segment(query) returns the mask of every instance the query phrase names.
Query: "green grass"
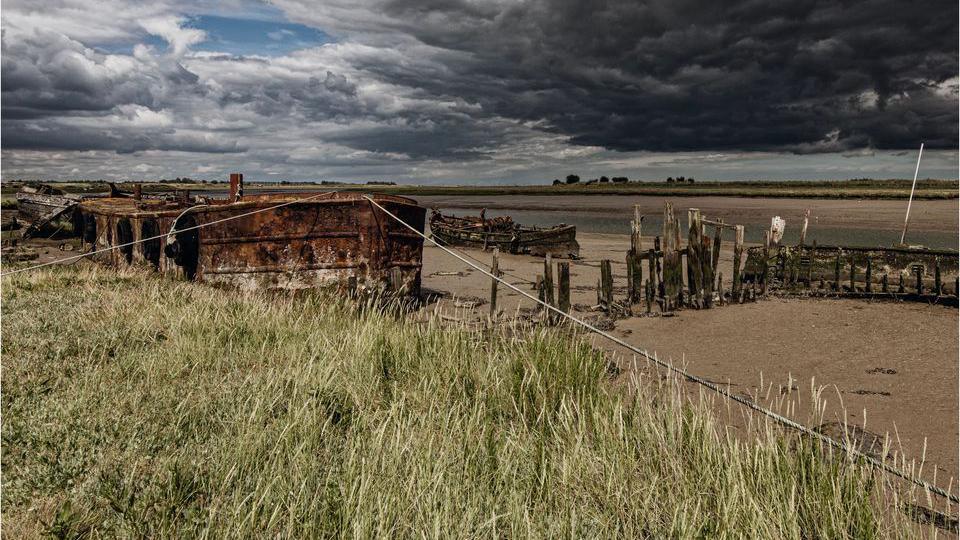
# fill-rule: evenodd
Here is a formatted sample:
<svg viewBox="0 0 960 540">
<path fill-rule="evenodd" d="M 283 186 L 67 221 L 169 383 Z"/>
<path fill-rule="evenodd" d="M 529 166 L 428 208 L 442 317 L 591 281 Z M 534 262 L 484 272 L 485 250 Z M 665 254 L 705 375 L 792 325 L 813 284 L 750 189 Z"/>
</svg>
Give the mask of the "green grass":
<svg viewBox="0 0 960 540">
<path fill-rule="evenodd" d="M 912 536 L 918 533 L 893 506 L 899 501 L 880 476 L 760 423 L 752 436 L 735 436 L 719 426 L 706 400 L 686 399 L 675 381 L 618 374 L 598 352 L 563 331 L 531 328 L 478 333 L 432 320 L 423 324 L 318 295 L 243 294 L 137 273 L 82 266 L 39 271 L 3 279 L 3 491 L 3 531 L 7 537 L 338 537 L 670 537 L 855 538 Z"/>
</svg>

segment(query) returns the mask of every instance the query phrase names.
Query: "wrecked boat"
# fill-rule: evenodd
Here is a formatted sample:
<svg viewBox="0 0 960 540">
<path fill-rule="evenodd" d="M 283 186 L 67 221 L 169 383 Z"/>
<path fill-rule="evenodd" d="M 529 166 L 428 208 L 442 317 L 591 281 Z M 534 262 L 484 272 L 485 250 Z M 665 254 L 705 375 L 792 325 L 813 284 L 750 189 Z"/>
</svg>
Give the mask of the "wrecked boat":
<svg viewBox="0 0 960 540">
<path fill-rule="evenodd" d="M 522 226 L 516 223 L 508 216 L 487 219 L 484 215 L 467 217 L 447 216 L 434 209 L 431 215 L 430 226 L 432 236 L 442 244 L 482 249 L 497 247 L 502 251 L 517 254 L 528 254 L 538 256 L 552 255 L 556 257 L 579 258 L 579 245 L 576 239 L 576 226 L 561 224 L 553 227 L 543 228 Z"/>
<path fill-rule="evenodd" d="M 93 256 L 113 266 L 148 265 L 162 273 L 208 283 L 228 285 L 246 289 L 299 289 L 329 287 L 367 291 L 390 289 L 412 295 L 420 294 L 423 239 L 378 209 L 359 193 L 293 193 L 242 195 L 242 175 L 231 175 L 231 188 L 227 199 L 215 199 L 178 192 L 174 199 L 144 198 L 137 191 L 135 197 L 106 197 L 81 201 L 74 216 L 74 227 L 88 249 L 116 248 Z M 418 230 L 424 230 L 425 209 L 409 198 L 373 194 L 372 199 Z"/>
</svg>

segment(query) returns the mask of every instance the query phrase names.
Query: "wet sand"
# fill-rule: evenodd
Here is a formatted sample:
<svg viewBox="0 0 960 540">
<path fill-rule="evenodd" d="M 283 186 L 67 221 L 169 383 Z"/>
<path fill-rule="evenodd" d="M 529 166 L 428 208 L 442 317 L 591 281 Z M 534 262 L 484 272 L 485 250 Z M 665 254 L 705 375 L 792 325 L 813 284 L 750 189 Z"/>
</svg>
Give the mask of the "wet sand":
<svg viewBox="0 0 960 540">
<path fill-rule="evenodd" d="M 662 215 L 664 202 L 672 202 L 677 209 L 697 208 L 712 218 L 723 218 L 726 222 L 748 225 L 769 225 L 771 216 L 779 215 L 790 222 L 798 223 L 806 209 L 811 209 L 811 231 L 819 225 L 827 227 L 876 228 L 900 231 L 908 202 L 899 200 L 845 200 L 725 197 L 678 197 L 590 195 L 576 196 L 535 196 L 414 196 L 416 200 L 426 207 L 553 211 L 561 215 L 568 212 L 587 212 L 631 216 L 634 204 L 640 205 L 642 214 Z M 914 200 L 911 212 L 910 231 L 925 232 L 956 233 L 960 227 L 960 199 L 946 200 Z"/>
<path fill-rule="evenodd" d="M 934 305 L 859 300 L 774 298 L 749 304 L 724 306 L 709 310 L 682 310 L 672 317 L 633 317 L 617 320 L 611 333 L 662 358 L 685 363 L 691 372 L 716 382 L 729 383 L 733 392 L 749 396 L 790 397 L 796 402 L 790 416 L 806 424 L 811 417 L 811 385 L 826 386 L 821 398 L 826 402 L 824 422 L 845 420 L 880 435 L 891 434 L 895 449 L 910 459 L 921 459 L 926 439 L 926 462 L 922 475 L 945 487 L 958 471 L 958 355 L 958 309 Z M 471 309 L 462 306 L 489 298 L 490 279 L 435 247 L 424 247 L 423 288 L 452 295 L 427 309 L 439 308 L 450 318 L 481 324 L 490 307 L 485 303 Z M 583 260 L 571 261 L 571 298 L 577 317 L 594 318 L 599 315 L 587 308 L 595 304 L 600 259 L 612 259 L 617 297 L 625 296 L 626 266 L 623 260 L 630 241 L 627 235 L 578 234 Z M 543 268 L 543 258 L 503 254 L 500 264 L 507 280 L 534 294 L 530 283 Z M 498 305 L 504 318 L 527 313 L 534 303 L 501 285 Z M 624 369 L 632 369 L 632 355 L 603 338 L 592 338 L 596 345 L 616 355 Z M 728 242 L 722 251 L 720 266 L 727 288 L 732 269 L 732 248 Z M 491 254 L 476 250 L 463 251 L 488 265 Z"/>
</svg>

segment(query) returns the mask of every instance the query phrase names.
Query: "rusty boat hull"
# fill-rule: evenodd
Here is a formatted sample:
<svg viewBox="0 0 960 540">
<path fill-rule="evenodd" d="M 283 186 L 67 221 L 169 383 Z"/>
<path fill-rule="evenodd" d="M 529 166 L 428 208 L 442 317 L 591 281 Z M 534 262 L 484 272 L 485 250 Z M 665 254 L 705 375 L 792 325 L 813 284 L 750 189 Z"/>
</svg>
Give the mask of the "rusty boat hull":
<svg viewBox="0 0 960 540">
<path fill-rule="evenodd" d="M 96 254 L 100 261 L 119 267 L 130 265 L 149 265 L 161 273 L 209 283 L 256 289 L 356 288 L 363 290 L 391 288 L 419 295 L 423 239 L 375 207 L 359 193 L 290 193 L 248 196 L 236 202 L 198 199 L 174 201 L 122 198 L 101 198 L 81 202 L 73 218 L 85 246 L 99 249 L 136 242 L 131 245 Z M 375 201 L 421 232 L 425 224 L 425 209 L 409 198 L 372 194 Z"/>
</svg>

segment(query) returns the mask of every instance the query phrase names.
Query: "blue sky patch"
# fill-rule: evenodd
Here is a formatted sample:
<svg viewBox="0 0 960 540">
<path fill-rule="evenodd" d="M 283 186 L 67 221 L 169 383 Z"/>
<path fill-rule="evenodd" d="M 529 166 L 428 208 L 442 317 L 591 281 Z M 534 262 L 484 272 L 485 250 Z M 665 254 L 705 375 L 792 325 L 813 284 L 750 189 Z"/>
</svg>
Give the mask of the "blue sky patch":
<svg viewBox="0 0 960 540">
<path fill-rule="evenodd" d="M 196 50 L 220 52 L 238 55 L 267 55 L 272 56 L 283 55 L 295 50 L 316 46 L 333 41 L 330 37 L 322 31 L 299 24 L 293 23 L 254 19 L 235 18 L 213 15 L 200 15 L 191 18 L 189 26 L 203 30 L 207 33 L 207 39 L 192 48 Z"/>
</svg>

